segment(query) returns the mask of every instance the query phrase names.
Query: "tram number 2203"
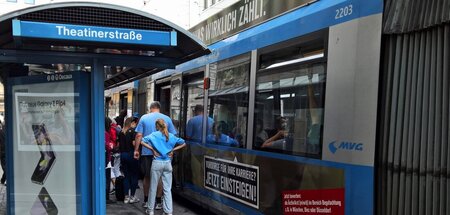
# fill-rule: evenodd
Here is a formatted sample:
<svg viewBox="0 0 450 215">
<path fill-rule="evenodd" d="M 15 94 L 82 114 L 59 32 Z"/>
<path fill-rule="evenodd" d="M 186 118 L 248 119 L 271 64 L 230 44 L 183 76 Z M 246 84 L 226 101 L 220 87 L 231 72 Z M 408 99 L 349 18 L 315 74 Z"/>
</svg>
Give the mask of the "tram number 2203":
<svg viewBox="0 0 450 215">
<path fill-rule="evenodd" d="M 336 10 L 336 14 L 335 19 L 339 19 L 350 15 L 353 13 L 353 5 L 347 5 L 347 6 L 337 9 Z"/>
</svg>

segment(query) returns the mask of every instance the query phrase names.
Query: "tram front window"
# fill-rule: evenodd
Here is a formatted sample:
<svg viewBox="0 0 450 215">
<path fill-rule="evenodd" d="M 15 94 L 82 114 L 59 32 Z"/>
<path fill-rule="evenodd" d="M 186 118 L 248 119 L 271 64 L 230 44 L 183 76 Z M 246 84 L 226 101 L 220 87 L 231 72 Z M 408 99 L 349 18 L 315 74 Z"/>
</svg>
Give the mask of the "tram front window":
<svg viewBox="0 0 450 215">
<path fill-rule="evenodd" d="M 249 69 L 250 69 L 249 61 L 251 56 L 247 54 L 222 61 L 215 65 L 215 64 L 210 67 L 210 76 L 215 78 L 215 80 L 209 95 L 209 114 L 213 119 L 213 124 L 208 126 L 212 129 L 208 132 L 206 142 L 210 144 L 215 144 L 236 147 L 245 147 L 247 128 L 248 102 Z"/>
<path fill-rule="evenodd" d="M 306 64 L 295 66 L 291 66 L 278 69 L 262 70 L 257 73 L 257 80 L 255 108 L 255 123 L 254 146 L 257 149 L 316 157 L 320 155 L 321 147 L 324 102 L 325 82 L 325 63 L 318 63 L 314 64 Z"/>
</svg>

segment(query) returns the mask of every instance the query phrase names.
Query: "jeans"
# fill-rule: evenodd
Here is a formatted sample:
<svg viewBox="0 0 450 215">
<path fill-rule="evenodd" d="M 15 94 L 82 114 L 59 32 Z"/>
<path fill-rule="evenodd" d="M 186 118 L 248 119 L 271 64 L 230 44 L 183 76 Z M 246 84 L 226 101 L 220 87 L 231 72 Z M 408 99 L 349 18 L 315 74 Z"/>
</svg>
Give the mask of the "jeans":
<svg viewBox="0 0 450 215">
<path fill-rule="evenodd" d="M 129 195 L 129 191 L 131 191 L 131 196 L 134 196 L 135 194 L 138 183 L 139 171 L 139 165 L 138 160 L 134 159 L 134 155 L 133 152 L 122 152 L 121 155 L 121 167 L 124 174 L 124 192 L 127 197 Z"/>
<path fill-rule="evenodd" d="M 150 190 L 149 189 L 148 210 L 153 211 L 155 205 L 155 201 L 157 189 L 158 181 L 162 176 L 163 192 L 163 209 L 166 214 L 172 214 L 173 209 L 172 202 L 171 185 L 172 187 L 172 169 L 171 160 L 166 161 L 154 160 L 153 161 L 151 169 Z"/>
</svg>

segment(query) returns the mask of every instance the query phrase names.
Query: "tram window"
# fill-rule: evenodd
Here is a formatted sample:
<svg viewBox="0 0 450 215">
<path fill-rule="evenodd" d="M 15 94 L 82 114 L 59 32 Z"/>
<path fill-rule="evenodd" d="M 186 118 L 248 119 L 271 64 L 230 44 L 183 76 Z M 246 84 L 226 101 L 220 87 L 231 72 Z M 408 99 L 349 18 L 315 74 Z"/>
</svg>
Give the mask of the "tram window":
<svg viewBox="0 0 450 215">
<path fill-rule="evenodd" d="M 315 157 L 319 157 L 321 150 L 321 145 L 325 88 L 325 63 L 296 65 L 267 70 L 260 70 L 257 74 L 257 80 L 255 104 L 255 123 L 254 148 L 264 150 L 293 154 Z"/>
<path fill-rule="evenodd" d="M 199 143 L 202 143 L 203 115 L 203 79 L 198 79 L 200 80 L 193 81 L 189 83 L 185 87 L 185 91 L 186 107 L 187 107 L 186 114 L 186 122 L 185 138 L 188 140 Z"/>
<path fill-rule="evenodd" d="M 216 64 L 210 65 L 211 89 L 209 93 L 209 114 L 213 121 L 213 126 L 209 125 L 212 129 L 207 135 L 206 143 L 223 145 L 235 147 L 244 147 L 246 143 L 247 129 L 248 101 L 249 72 L 250 68 L 250 55 L 247 54 L 222 61 Z"/>
</svg>

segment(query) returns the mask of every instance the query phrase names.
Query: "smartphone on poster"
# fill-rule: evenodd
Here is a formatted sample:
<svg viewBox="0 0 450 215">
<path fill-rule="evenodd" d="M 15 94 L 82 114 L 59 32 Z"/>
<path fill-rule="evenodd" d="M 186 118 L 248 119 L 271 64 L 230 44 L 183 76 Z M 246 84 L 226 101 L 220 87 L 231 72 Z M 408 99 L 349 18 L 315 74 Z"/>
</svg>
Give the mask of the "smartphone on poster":
<svg viewBox="0 0 450 215">
<path fill-rule="evenodd" d="M 34 203 L 31 209 L 30 214 L 33 215 L 56 215 L 58 214 L 58 210 L 52 199 L 49 194 L 45 187 L 42 187 L 39 194 Z"/>
<path fill-rule="evenodd" d="M 45 124 L 33 124 L 32 127 L 37 145 L 39 148 L 41 156 L 39 160 L 31 177 L 31 182 L 38 184 L 43 185 L 55 161 L 56 157 L 53 151 L 50 138 L 49 138 Z"/>
</svg>

